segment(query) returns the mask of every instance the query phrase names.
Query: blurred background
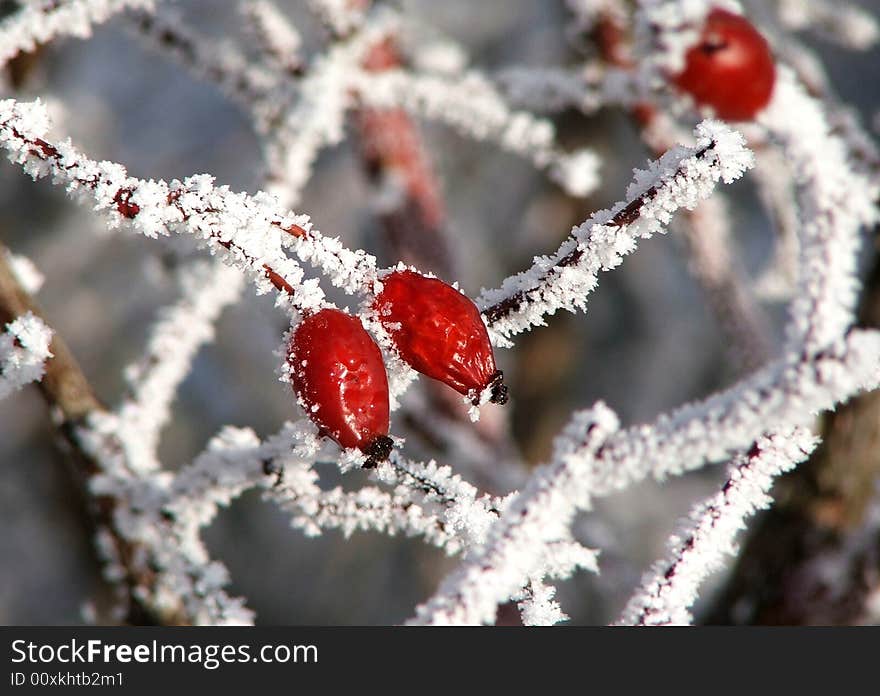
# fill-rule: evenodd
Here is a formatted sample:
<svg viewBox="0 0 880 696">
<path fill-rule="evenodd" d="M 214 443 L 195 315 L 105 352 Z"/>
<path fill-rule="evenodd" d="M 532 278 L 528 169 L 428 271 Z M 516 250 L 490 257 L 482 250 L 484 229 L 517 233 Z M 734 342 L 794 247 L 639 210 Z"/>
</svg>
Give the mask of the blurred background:
<svg viewBox="0 0 880 696">
<path fill-rule="evenodd" d="M 559 314 L 498 355 L 513 396 L 507 408 L 510 432 L 527 465 L 537 465 L 549 455 L 552 439 L 574 410 L 604 399 L 627 424 L 650 420 L 658 413 L 722 387 L 735 377 L 720 329 L 688 267 L 683 241 L 674 233 L 648 240 L 616 271 L 603 275 L 584 315 Z M 21 94 L 45 98 L 59 114 L 58 130 L 94 158 L 123 162 L 135 177 L 172 179 L 206 171 L 233 189 L 254 192 L 260 188 L 261 150 L 246 115 L 213 85 L 200 81 L 140 41 L 123 18 L 98 27 L 92 40 L 63 39 L 36 53 L 23 68 Z M 160 243 L 125 232 L 107 232 L 97 218 L 45 182 L 35 184 L 15 166 L 0 165 L 0 241 L 31 259 L 47 278 L 38 298 L 51 325 L 64 336 L 104 402 L 115 405 L 123 391 L 122 368 L 138 358 L 157 310 L 176 297 Z M 247 597 L 261 624 L 384 624 L 403 622 L 456 562 L 419 541 L 358 532 L 349 541 L 334 531 L 312 540 L 289 528 L 286 516 L 251 491 L 225 510 L 205 534 L 213 556 L 228 565 L 233 581 L 229 591 Z M 651 158 L 625 112 L 607 108 L 590 119 L 569 111 L 554 117 L 565 148 L 591 146 L 602 158 L 602 187 L 586 200 L 571 199 L 526 161 L 427 122 L 420 124 L 447 203 L 449 238 L 462 287 L 472 296 L 528 265 L 535 254 L 553 251 L 575 223 L 622 198 L 633 169 Z M 0 617 L 2 624 L 74 624 L 84 622 L 82 607 L 104 590 L 79 502 L 39 393 L 32 386 L 0 403 Z M 222 425 L 248 426 L 264 437 L 298 415 L 291 393 L 277 380 L 275 351 L 287 326 L 269 298 L 245 294 L 244 301 L 223 313 L 215 342 L 200 352 L 175 404 L 174 421 L 165 431 L 160 456 L 170 469 L 188 463 Z M 692 502 L 714 491 L 724 468 L 718 467 L 664 483 L 649 482 L 604 500 L 578 523 L 578 537 L 601 550 L 602 576 L 580 574 L 560 586 L 560 601 L 575 623 L 613 622 L 631 591 Z M 575 65 L 586 53 L 566 39 L 569 16 L 562 0 L 403 0 L 402 10 L 466 46 L 476 67 L 490 72 L 511 65 Z M 300 206 L 323 232 L 378 254 L 383 264 L 395 262 L 381 241 L 373 192 L 351 140 L 323 154 Z M 823 60 L 838 94 L 870 123 L 880 106 L 880 49 L 851 53 L 824 41 L 803 37 Z M 759 276 L 771 254 L 774 236 L 749 180 L 728 187 L 737 246 L 750 277 Z M 201 0 L 178 5 L 193 29 L 215 37 L 242 37 L 236 3 Z M 301 2 L 278 2 L 314 50 L 321 46 L 323 31 Z M 777 332 L 785 321 L 784 305 L 765 305 Z M 328 486 L 339 482 L 334 469 L 325 466 Z M 877 1 L 857 3 L 880 12 Z"/>
</svg>

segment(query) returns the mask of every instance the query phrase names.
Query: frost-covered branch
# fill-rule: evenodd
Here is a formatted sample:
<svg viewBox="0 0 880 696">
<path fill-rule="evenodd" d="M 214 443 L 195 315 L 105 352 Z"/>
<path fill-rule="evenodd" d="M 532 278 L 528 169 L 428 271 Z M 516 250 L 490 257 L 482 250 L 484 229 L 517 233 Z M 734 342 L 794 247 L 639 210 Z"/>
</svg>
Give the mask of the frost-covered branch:
<svg viewBox="0 0 880 696">
<path fill-rule="evenodd" d="M 43 44 L 59 36 L 91 37 L 93 25 L 105 22 L 116 14 L 130 8 L 153 8 L 156 0 L 47 0 L 26 4 L 0 22 L 0 65 L 4 64 L 22 51 L 31 51 Z"/>
<path fill-rule="evenodd" d="M 263 488 L 265 498 L 274 502 L 291 515 L 291 525 L 312 537 L 325 530 L 340 529 L 347 536 L 358 530 L 371 530 L 394 534 L 418 535 L 451 553 L 461 549 L 462 545 L 449 534 L 443 521 L 420 504 L 416 497 L 422 497 L 416 489 L 399 486 L 390 493 L 374 487 L 365 487 L 353 492 L 346 492 L 339 488 L 325 491 L 318 485 L 318 473 L 313 466 L 317 458 L 330 460 L 333 456 L 308 420 L 285 424 L 279 433 L 262 443 L 250 429 L 227 427 L 212 439 L 205 451 L 177 475 L 166 499 L 159 502 L 163 513 L 172 516 L 181 536 L 191 538 L 191 544 L 200 544 L 198 533 L 211 522 L 219 511 L 246 490 L 256 487 Z"/>
<path fill-rule="evenodd" d="M 179 267 L 177 272 L 181 288 L 181 298 L 173 305 L 163 310 L 151 333 L 144 356 L 125 370 L 130 394 L 118 409 L 120 421 L 119 437 L 124 442 L 133 467 L 145 471 L 159 467 L 155 455 L 161 429 L 170 417 L 170 410 L 177 388 L 190 371 L 192 361 L 200 347 L 213 338 L 215 322 L 224 309 L 239 298 L 244 284 L 244 276 L 236 269 L 214 260 L 199 259 Z"/>
<path fill-rule="evenodd" d="M 31 295 L 35 295 L 41 288 L 45 281 L 45 277 L 31 260 L 25 256 L 18 254 L 14 254 L 9 250 L 4 248 L 2 252 L 4 259 L 9 266 L 13 275 L 25 292 Z"/>
<path fill-rule="evenodd" d="M 876 186 L 880 176 L 880 153 L 869 128 L 864 127 L 856 110 L 851 106 L 843 103 L 835 91 L 833 82 L 819 57 L 812 49 L 789 34 L 778 33 L 774 37 L 775 50 L 793 72 L 811 98 L 820 100 L 832 134 L 844 141 L 857 171 L 873 180 Z"/>
<path fill-rule="evenodd" d="M 192 563 L 209 563 L 199 535 L 220 510 L 249 488 L 262 487 L 266 497 L 291 514 L 291 524 L 311 537 L 331 529 L 338 529 L 348 536 L 359 529 L 421 537 L 452 555 L 483 544 L 488 530 L 506 508 L 507 500 L 482 495 L 448 467 L 412 462 L 396 454 L 373 473 L 379 481 L 394 488 L 390 492 L 369 486 L 350 493 L 337 488 L 325 492 L 319 487 L 313 461 L 326 458 L 325 443 L 307 420 L 285 426 L 278 434 L 261 443 L 250 429 L 226 428 L 211 442 L 206 450 L 191 464 L 176 475 L 166 494 L 153 499 L 151 514 L 171 525 L 170 542 L 156 539 L 164 562 L 157 585 L 187 588 L 186 575 L 193 573 Z M 550 540 L 542 552 L 543 570 L 549 578 L 565 577 L 576 564 L 592 564 L 592 554 L 564 534 Z M 551 589 L 527 583 L 516 589 L 533 620 L 554 610 L 559 620 L 565 617 L 550 599 Z M 212 562 L 212 575 L 218 578 L 217 590 L 227 581 L 224 568 Z M 204 612 L 206 607 L 197 604 L 191 611 Z M 185 591 L 180 594 L 188 602 L 189 593 Z M 200 620 L 211 616 L 199 613 Z"/>
<path fill-rule="evenodd" d="M 707 462 L 723 460 L 739 450 L 747 447 L 764 433 L 810 423 L 815 414 L 834 407 L 838 403 L 863 390 L 875 388 L 880 380 L 880 332 L 853 330 L 845 340 L 811 360 L 802 355 L 793 355 L 773 363 L 730 388 L 699 402 L 685 406 L 659 418 L 650 426 L 635 426 L 610 438 L 601 457 L 610 474 L 600 490 L 610 492 L 650 475 L 660 479 L 696 468 Z"/>
<path fill-rule="evenodd" d="M 686 244 L 689 269 L 703 289 L 709 305 L 725 335 L 728 350 L 740 369 L 750 370 L 761 366 L 770 355 L 769 325 L 745 279 L 745 275 L 734 249 L 727 204 L 721 194 L 706 199 L 688 213 L 680 228 Z M 631 50 L 628 30 L 631 20 L 616 3 L 591 3 L 591 29 L 602 60 L 612 69 L 629 76 L 632 98 L 625 104 L 634 123 L 641 131 L 642 139 L 658 157 L 682 140 L 685 135 L 670 115 L 662 111 L 650 95 L 640 93 L 638 76 Z M 577 1 L 572 8 L 576 14 L 574 26 L 578 28 L 583 23 L 578 14 L 585 10 Z"/>
<path fill-rule="evenodd" d="M 770 104 L 756 118 L 772 139 L 780 143 L 793 172 L 799 193 L 798 199 L 801 221 L 801 253 L 799 285 L 791 308 L 793 319 L 789 326 L 790 350 L 797 346 L 809 351 L 818 351 L 839 337 L 851 321 L 858 284 L 855 267 L 860 228 L 876 220 L 877 183 L 852 168 L 846 140 L 832 132 L 821 102 L 807 94 L 788 68 L 780 65 Z M 676 71 L 685 51 L 695 40 L 691 34 L 711 5 L 708 1 L 681 2 L 667 1 L 645 2 L 639 15 L 640 25 L 650 29 L 653 52 L 642 61 L 641 68 L 648 72 L 660 70 Z"/>
<path fill-rule="evenodd" d="M 308 5 L 332 31 L 336 36 L 345 36 L 362 25 L 366 12 L 372 4 L 372 0 L 308 0 Z"/>
<path fill-rule="evenodd" d="M 440 505 L 444 509 L 443 517 L 450 532 L 462 538 L 465 546 L 480 544 L 485 537 L 486 532 L 498 517 L 505 504 L 505 500 L 482 494 L 472 485 L 465 481 L 448 466 L 439 466 L 433 461 L 425 464 L 408 460 L 394 452 L 387 463 L 380 465 L 375 472 L 377 479 L 387 485 L 404 486 L 421 493 L 426 501 Z"/>
<path fill-rule="evenodd" d="M 602 405 L 575 417 L 558 440 L 553 461 L 546 470 L 550 482 L 538 483 L 542 475 L 533 476 L 521 495 L 511 502 L 508 511 L 542 491 L 557 491 L 560 498 L 547 507 L 559 513 L 561 522 L 568 523 L 574 510 L 588 507 L 592 496 L 605 495 L 650 476 L 661 479 L 697 468 L 708 462 L 721 460 L 757 440 L 763 433 L 808 424 L 813 415 L 866 388 L 876 388 L 880 380 L 880 333 L 854 330 L 842 344 L 814 357 L 797 353 L 771 365 L 726 391 L 660 417 L 654 424 L 617 430 L 615 416 Z M 535 566 L 515 562 L 527 546 L 523 539 L 533 536 L 529 514 L 518 517 L 509 511 L 498 524 L 505 531 L 505 540 L 491 551 L 501 559 L 496 565 L 469 561 L 462 569 L 448 578 L 433 599 L 419 609 L 418 620 L 432 623 L 459 622 L 483 622 L 491 620 L 495 604 L 503 601 L 535 570 Z M 598 444 L 591 433 L 597 420 L 608 424 Z M 517 537 L 522 526 L 529 536 Z M 577 471 L 577 481 L 571 480 L 571 471 Z M 549 520 L 542 520 L 542 527 L 551 527 Z"/>
<path fill-rule="evenodd" d="M 393 13 L 380 8 L 348 38 L 335 42 L 310 64 L 304 78 L 299 82 L 297 100 L 293 108 L 287 110 L 269 132 L 265 150 L 269 182 L 274 187 L 284 187 L 298 195 L 307 180 L 321 148 L 340 143 L 344 137 L 345 115 L 352 104 L 352 77 L 372 47 L 384 40 L 398 26 L 398 17 Z"/>
<path fill-rule="evenodd" d="M 118 620 L 159 622 L 167 624 L 250 624 L 254 616 L 246 607 L 243 599 L 229 596 L 224 589 L 229 579 L 227 570 L 221 563 L 211 560 L 205 547 L 195 535 L 187 534 L 189 517 L 179 524 L 172 510 L 161 510 L 173 477 L 167 472 L 143 472 L 133 469 L 125 446 L 118 436 L 120 425 L 118 416 L 97 410 L 75 431 L 76 443 L 97 466 L 89 480 L 89 493 L 98 501 L 105 501 L 113 521 L 97 534 L 97 544 L 104 561 L 104 576 L 125 590 L 123 609 L 129 614 L 117 616 Z"/>
<path fill-rule="evenodd" d="M 718 194 L 702 202 L 690 212 L 683 224 L 683 234 L 688 251 L 688 263 L 690 270 L 701 286 L 726 339 L 727 349 L 739 367 L 746 372 L 761 367 L 771 355 L 770 326 L 747 281 L 747 276 L 735 252 L 727 200 Z"/>
<path fill-rule="evenodd" d="M 242 14 L 259 48 L 260 52 L 274 68 L 295 77 L 303 71 L 302 38 L 298 30 L 288 22 L 275 5 L 267 0 L 250 0 L 241 5 Z"/>
<path fill-rule="evenodd" d="M 799 258 L 799 224 L 791 174 L 782 152 L 777 147 L 764 147 L 756 159 L 756 165 L 752 173 L 759 197 L 773 224 L 775 237 L 772 259 L 755 282 L 757 296 L 771 300 L 789 300 L 796 288 Z"/>
<path fill-rule="evenodd" d="M 418 609 L 417 623 L 478 623 L 492 621 L 496 604 L 507 600 L 526 579 L 541 573 L 541 561 L 531 543 L 537 535 L 553 534 L 569 523 L 575 510 L 588 508 L 593 497 L 607 495 L 650 476 L 661 479 L 699 468 L 707 462 L 723 460 L 757 440 L 763 433 L 808 424 L 813 415 L 865 388 L 875 388 L 880 382 L 880 332 L 854 331 L 838 353 L 821 356 L 814 362 L 776 363 L 726 391 L 658 418 L 655 423 L 618 430 L 616 416 L 603 404 L 576 415 L 557 439 L 552 463 L 532 476 L 521 493 L 509 503 L 499 522 L 490 529 L 486 548 L 446 579 L 434 597 Z"/>
<path fill-rule="evenodd" d="M 788 70 L 781 69 L 772 101 L 759 120 L 782 145 L 797 185 L 801 228 L 801 254 L 798 288 L 791 305 L 792 320 L 789 325 L 789 343 L 810 352 L 821 350 L 838 339 L 852 321 L 858 291 L 857 252 L 861 242 L 860 229 L 877 220 L 878 212 L 875 202 L 878 194 L 877 185 L 854 171 L 850 165 L 846 145 L 841 138 L 832 134 L 820 103 L 807 95 Z M 790 118 L 795 112 L 799 118 Z"/>
<path fill-rule="evenodd" d="M 714 6 L 731 7 L 731 0 L 638 0 L 639 9 L 635 14 L 635 29 L 636 47 L 641 59 L 638 68 L 648 83 L 655 85 L 664 84 L 666 74 L 677 74 L 684 68 L 686 51 L 697 43 L 704 20 Z"/>
<path fill-rule="evenodd" d="M 52 176 L 54 183 L 64 185 L 70 195 L 104 213 L 110 225 L 115 226 L 127 221 L 139 232 L 149 237 L 174 233 L 191 234 L 229 263 L 248 273 L 260 292 L 283 290 L 278 301 L 292 309 L 321 307 L 323 294 L 316 282 L 302 282 L 303 272 L 298 262 L 284 252 L 289 247 L 304 261 L 321 270 L 334 284 L 351 293 L 362 292 L 371 287 L 376 271 L 374 258 L 362 251 L 350 252 L 336 239 L 324 237 L 312 227 L 307 216 L 293 214 L 279 206 L 274 198 L 262 192 L 252 196 L 215 186 L 210 175 L 196 175 L 181 181 L 148 181 L 130 177 L 121 165 L 90 160 L 66 141 L 52 144 L 43 139 L 48 127 L 46 112 L 39 102 L 27 103 L 6 100 L 0 103 L 0 141 L 9 152 L 9 157 L 35 178 Z"/>
<path fill-rule="evenodd" d="M 493 623 L 498 604 L 517 594 L 528 581 L 541 582 L 548 571 L 547 546 L 570 539 L 570 525 L 577 510 L 589 504 L 591 478 L 588 474 L 589 455 L 572 460 L 567 456 L 576 443 L 591 454 L 600 451 L 606 439 L 618 426 L 617 416 L 601 403 L 592 409 L 581 413 L 557 440 L 554 449 L 554 462 L 534 473 L 523 490 L 511 500 L 499 521 L 490 528 L 485 543 L 478 547 L 460 568 L 444 580 L 435 596 L 419 607 L 412 623 L 449 624 Z M 579 546 L 566 563 L 568 573 L 579 567 L 596 570 L 595 552 Z"/>
<path fill-rule="evenodd" d="M 505 280 L 499 289 L 483 292 L 478 301 L 487 323 L 499 338 L 504 339 L 544 322 L 544 317 L 562 309 L 573 311 L 585 308 L 588 294 L 596 287 L 598 273 L 618 266 L 626 255 L 634 250 L 638 241 L 662 232 L 678 208 L 690 209 L 711 194 L 718 180 L 730 184 L 752 165 L 753 159 L 740 134 L 717 122 L 705 121 L 696 128 L 697 145 L 691 148 L 678 147 L 671 150 L 645 170 L 635 172 L 635 179 L 627 192 L 627 199 L 610 210 L 600 211 L 576 228 L 553 256 L 537 258 L 532 268 Z"/>
<path fill-rule="evenodd" d="M 65 342 L 57 334 L 52 337 L 51 350 L 53 357 L 45 365 L 45 374 L 39 384 L 40 391 L 53 410 L 57 427 L 69 446 L 68 452 L 76 475 L 73 480 L 85 487 L 98 550 L 104 565 L 104 577 L 116 586 L 120 602 L 118 619 L 141 622 L 190 623 L 203 615 L 210 622 L 242 621 L 241 602 L 227 597 L 220 588 L 206 584 L 215 567 L 197 561 L 192 564 L 182 586 L 160 589 L 157 572 L 161 573 L 167 558 L 177 558 L 188 550 L 176 548 L 170 536 L 167 521 L 152 514 L 150 503 L 156 500 L 167 484 L 167 474 L 140 476 L 130 466 L 124 447 L 117 436 L 118 424 L 116 417 L 105 410 Z M 6 261 L 6 254 L 0 254 L 0 320 L 11 321 L 30 315 L 38 316 L 37 309 Z"/>
<path fill-rule="evenodd" d="M 265 161 L 267 190 L 278 197 L 283 206 L 298 205 L 302 190 L 309 179 L 321 148 L 340 143 L 344 135 L 344 115 L 351 102 L 346 75 L 353 71 L 369 46 L 369 41 L 384 35 L 396 20 L 394 13 L 377 12 L 362 32 L 338 42 L 306 67 L 301 65 L 297 30 L 269 3 L 247 3 L 244 8 L 251 30 L 258 35 L 258 45 L 262 52 L 262 62 L 251 62 L 233 46 L 218 50 L 215 45 L 184 24 L 176 14 L 165 10 L 151 15 L 145 13 L 139 17 L 138 27 L 157 49 L 181 63 L 196 76 L 217 84 L 247 110 L 260 137 Z"/>
<path fill-rule="evenodd" d="M 261 442 L 250 429 L 227 427 L 213 438 L 204 452 L 176 475 L 166 495 L 155 500 L 154 507 L 166 516 L 171 515 L 181 534 L 198 544 L 198 532 L 213 520 L 219 510 L 250 488 L 262 487 L 266 497 L 290 513 L 292 525 L 312 536 L 329 529 L 341 529 L 347 536 L 358 529 L 419 536 L 450 553 L 457 553 L 484 538 L 485 532 L 503 508 L 504 500 L 482 494 L 449 468 L 411 461 L 396 453 L 372 473 L 378 482 L 391 487 L 391 492 L 371 487 L 347 493 L 338 488 L 328 491 L 320 489 L 314 462 L 338 460 L 343 472 L 357 464 L 334 452 L 334 447 L 318 436 L 315 426 L 308 419 L 287 424 L 275 435 Z"/>
<path fill-rule="evenodd" d="M 656 562 L 626 607 L 620 623 L 644 625 L 689 624 L 692 619 L 689 610 L 696 599 L 701 583 L 723 563 L 724 556 L 736 554 L 734 543 L 737 533 L 744 528 L 746 519 L 772 502 L 769 492 L 776 478 L 805 459 L 818 444 L 818 440 L 807 429 L 799 428 L 759 439 L 751 449 L 731 464 L 726 482 L 718 493 L 694 507 L 683 530 L 670 538 L 668 558 Z"/>
<path fill-rule="evenodd" d="M 278 503 L 280 507 L 291 514 L 291 526 L 302 529 L 307 536 L 316 536 L 327 530 L 338 529 L 348 538 L 356 531 L 375 531 L 393 536 L 399 534 L 410 537 L 421 536 L 425 542 L 443 549 L 450 554 L 460 550 L 461 542 L 448 533 L 444 521 L 413 502 L 412 490 L 404 488 L 394 492 L 384 491 L 374 486 L 366 486 L 348 493 L 339 487 L 323 492 L 312 480 L 289 483 L 287 474 L 283 482 L 267 490 L 265 497 Z M 297 478 L 317 479 L 315 472 L 303 470 Z"/>
<path fill-rule="evenodd" d="M 681 227 L 689 257 L 687 265 L 705 293 L 709 305 L 725 335 L 728 350 L 740 369 L 751 370 L 761 366 L 770 356 L 769 324 L 748 284 L 734 247 L 727 202 L 720 194 L 703 201 L 687 214 Z M 658 157 L 682 139 L 681 127 L 650 100 L 641 102 L 632 101 L 627 105 L 632 119 L 641 130 L 642 138 Z M 606 8 L 598 17 L 595 32 L 602 58 L 610 65 L 633 72 L 633 61 L 625 35 L 625 18 Z"/>
<path fill-rule="evenodd" d="M 507 68 L 494 75 L 497 87 L 511 106 L 536 112 L 551 113 L 573 108 L 589 116 L 603 107 L 618 106 L 630 107 L 640 99 L 640 88 L 631 71 L 605 67 L 590 63 L 576 69 L 516 67 Z"/>
<path fill-rule="evenodd" d="M 513 110 L 489 80 L 479 72 L 471 71 L 452 77 L 440 75 L 419 75 L 403 70 L 391 70 L 378 73 L 365 71 L 352 77 L 352 82 L 361 100 L 373 108 L 402 107 L 417 115 L 444 123 L 466 136 L 479 140 L 487 140 L 506 150 L 529 159 L 538 168 L 547 170 L 550 176 L 574 196 L 585 196 L 597 185 L 598 158 L 588 149 L 566 154 L 555 143 L 555 129 L 551 122 L 524 111 Z"/>
</svg>

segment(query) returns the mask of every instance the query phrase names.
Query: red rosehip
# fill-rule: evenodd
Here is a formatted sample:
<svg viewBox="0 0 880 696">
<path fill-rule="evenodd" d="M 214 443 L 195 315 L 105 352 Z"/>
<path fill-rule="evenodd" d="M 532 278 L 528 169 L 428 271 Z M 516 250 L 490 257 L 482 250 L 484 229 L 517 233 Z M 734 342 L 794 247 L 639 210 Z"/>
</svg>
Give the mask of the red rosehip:
<svg viewBox="0 0 880 696">
<path fill-rule="evenodd" d="M 321 433 L 331 438 L 344 448 L 357 448 L 370 456 L 364 466 L 372 466 L 388 457 L 393 443 L 389 437 L 389 400 L 387 376 L 380 350 L 357 318 L 335 309 L 324 309 L 305 318 L 295 330 L 289 344 L 287 360 L 291 368 L 293 389 L 310 418 L 318 427 Z"/>
<path fill-rule="evenodd" d="M 470 397 L 476 405 L 484 389 L 491 388 L 491 401 L 502 404 L 507 402 L 507 388 L 502 383 L 503 373 L 497 369 L 487 330 L 476 306 L 469 298 L 439 279 L 427 277 L 412 271 L 394 271 L 382 279 L 383 288 L 377 297 L 374 306 L 381 322 L 391 337 L 402 359 L 417 371 L 445 383 L 460 393 Z"/>
<path fill-rule="evenodd" d="M 673 78 L 674 85 L 692 96 L 698 105 L 711 106 L 719 118 L 734 121 L 750 120 L 770 102 L 775 80 L 775 65 L 768 43 L 749 21 L 740 15 L 716 8 L 708 14 L 699 42 L 687 51 L 685 70 Z"/>
</svg>

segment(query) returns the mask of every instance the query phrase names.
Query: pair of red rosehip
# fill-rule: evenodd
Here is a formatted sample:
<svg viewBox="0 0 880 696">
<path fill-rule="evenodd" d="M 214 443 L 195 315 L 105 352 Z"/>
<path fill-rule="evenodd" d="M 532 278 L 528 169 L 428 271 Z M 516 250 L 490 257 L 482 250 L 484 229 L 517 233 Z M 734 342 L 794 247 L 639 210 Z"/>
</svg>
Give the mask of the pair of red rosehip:
<svg viewBox="0 0 880 696">
<path fill-rule="evenodd" d="M 287 355 L 294 390 L 300 402 L 321 433 L 346 448 L 357 448 L 369 456 L 364 466 L 372 466 L 389 456 L 392 444 L 389 436 L 389 397 L 387 376 L 380 349 L 364 328 L 359 318 L 335 309 L 324 309 L 304 318 L 291 336 Z M 445 383 L 477 404 L 486 389 L 492 402 L 504 404 L 507 399 L 507 390 L 497 369 L 487 330 L 475 305 L 470 299 L 443 281 L 407 270 L 393 272 L 381 279 L 382 287 L 373 304 L 373 310 L 390 337 L 401 359 L 417 371 Z"/>
</svg>

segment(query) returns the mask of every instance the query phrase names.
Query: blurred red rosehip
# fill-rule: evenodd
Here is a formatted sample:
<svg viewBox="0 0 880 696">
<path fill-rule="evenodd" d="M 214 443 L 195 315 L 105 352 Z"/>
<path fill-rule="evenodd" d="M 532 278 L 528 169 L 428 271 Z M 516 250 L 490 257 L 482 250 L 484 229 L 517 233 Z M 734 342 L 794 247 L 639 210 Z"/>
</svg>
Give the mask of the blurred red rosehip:
<svg viewBox="0 0 880 696">
<path fill-rule="evenodd" d="M 324 309 L 305 318 L 295 330 L 288 348 L 288 362 L 291 368 L 293 388 L 311 420 L 319 427 L 321 434 L 331 438 L 344 448 L 358 448 L 369 456 L 365 467 L 387 458 L 393 444 L 389 437 L 389 400 L 387 376 L 380 350 L 358 318 L 334 309 Z"/>
</svg>

